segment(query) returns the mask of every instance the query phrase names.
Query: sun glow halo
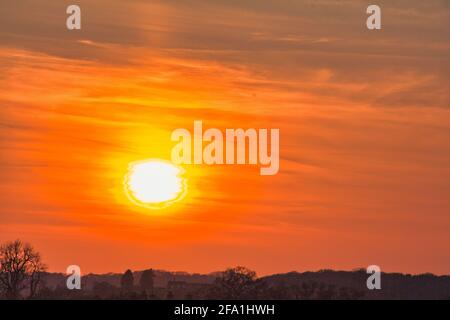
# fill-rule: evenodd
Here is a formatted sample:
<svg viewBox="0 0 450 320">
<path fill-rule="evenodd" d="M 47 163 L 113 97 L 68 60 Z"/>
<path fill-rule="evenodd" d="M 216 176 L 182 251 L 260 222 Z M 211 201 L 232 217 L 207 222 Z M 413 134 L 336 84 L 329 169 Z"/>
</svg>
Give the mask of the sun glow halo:
<svg viewBox="0 0 450 320">
<path fill-rule="evenodd" d="M 129 199 L 136 204 L 145 207 L 155 209 L 163 208 L 179 200 L 185 195 L 186 189 L 186 179 L 182 177 L 185 170 L 167 161 L 153 159 L 144 161 L 134 162 L 130 164 L 128 173 L 125 178 L 125 190 Z"/>
</svg>

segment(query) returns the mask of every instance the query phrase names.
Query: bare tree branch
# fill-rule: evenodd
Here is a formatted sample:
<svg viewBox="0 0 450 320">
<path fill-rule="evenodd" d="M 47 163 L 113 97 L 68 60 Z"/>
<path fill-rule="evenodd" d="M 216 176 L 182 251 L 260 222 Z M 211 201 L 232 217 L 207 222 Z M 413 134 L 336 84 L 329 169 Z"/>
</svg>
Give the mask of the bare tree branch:
<svg viewBox="0 0 450 320">
<path fill-rule="evenodd" d="M 25 291 L 28 290 L 28 298 L 32 298 L 36 294 L 40 284 L 42 273 L 46 270 L 46 266 L 41 261 L 40 254 L 34 250 L 32 246 L 26 243 L 22 243 L 19 239 L 15 241 L 6 243 L 0 246 L 0 292 L 3 292 L 8 299 L 17 299 L 21 298 Z"/>
</svg>

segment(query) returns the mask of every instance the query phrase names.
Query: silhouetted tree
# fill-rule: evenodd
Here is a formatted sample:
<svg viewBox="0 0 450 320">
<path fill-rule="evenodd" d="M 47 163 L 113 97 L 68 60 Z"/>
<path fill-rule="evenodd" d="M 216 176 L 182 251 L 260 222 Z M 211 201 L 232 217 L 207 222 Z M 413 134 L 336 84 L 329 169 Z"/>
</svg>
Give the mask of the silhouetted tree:
<svg viewBox="0 0 450 320">
<path fill-rule="evenodd" d="M 134 284 L 134 278 L 131 270 L 129 268 L 123 275 L 121 279 L 121 285 L 122 293 L 129 293 L 132 291 Z"/>
<path fill-rule="evenodd" d="M 239 267 L 227 269 L 221 276 L 216 279 L 212 288 L 210 292 L 210 297 L 216 299 L 240 299 L 251 298 L 250 296 L 255 283 L 256 277 L 256 273 L 244 267 L 238 266 Z"/>
<path fill-rule="evenodd" d="M 19 240 L 8 242 L 0 246 L 0 290 L 3 291 L 7 299 L 17 299 L 21 297 L 21 293 L 28 288 L 28 298 L 33 298 L 36 294 L 41 283 L 41 279 L 42 273 L 46 270 L 46 266 L 41 262 L 41 258 L 39 253 L 35 251 L 31 245 L 27 243 L 23 243 Z"/>
<path fill-rule="evenodd" d="M 154 273 L 152 269 L 144 270 L 139 281 L 141 289 L 145 291 L 146 293 L 150 293 L 153 294 L 154 282 Z"/>
</svg>

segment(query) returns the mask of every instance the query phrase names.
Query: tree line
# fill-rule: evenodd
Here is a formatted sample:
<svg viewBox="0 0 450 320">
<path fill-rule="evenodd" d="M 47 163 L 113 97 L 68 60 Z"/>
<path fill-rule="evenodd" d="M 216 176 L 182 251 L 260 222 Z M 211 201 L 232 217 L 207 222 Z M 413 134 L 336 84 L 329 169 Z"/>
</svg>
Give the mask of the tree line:
<svg viewBox="0 0 450 320">
<path fill-rule="evenodd" d="M 316 282 L 306 283 L 299 285 L 285 285 L 271 286 L 263 279 L 259 279 L 255 272 L 244 267 L 230 268 L 220 273 L 213 283 L 191 289 L 155 288 L 154 284 L 155 272 L 151 269 L 143 271 L 137 284 L 131 270 L 126 270 L 120 280 L 120 286 L 115 286 L 107 282 L 101 281 L 94 284 L 91 290 L 70 290 L 62 284 L 54 288 L 46 287 L 45 278 L 47 267 L 41 260 L 41 256 L 30 244 L 17 240 L 0 245 L 0 297 L 6 299 L 171 299 L 175 298 L 190 299 L 356 299 L 364 297 L 362 292 L 349 288 L 341 288 Z"/>
</svg>

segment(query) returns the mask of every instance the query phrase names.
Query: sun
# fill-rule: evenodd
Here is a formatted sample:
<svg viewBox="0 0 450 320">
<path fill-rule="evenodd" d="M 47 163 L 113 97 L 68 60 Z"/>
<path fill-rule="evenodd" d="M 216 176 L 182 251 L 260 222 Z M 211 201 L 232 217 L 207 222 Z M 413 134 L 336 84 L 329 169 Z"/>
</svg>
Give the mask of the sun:
<svg viewBox="0 0 450 320">
<path fill-rule="evenodd" d="M 164 160 L 153 159 L 141 161 L 131 163 L 124 181 L 125 192 L 130 200 L 137 205 L 153 209 L 159 209 L 164 208 L 183 198 L 187 189 L 186 184 L 186 180 L 183 176 L 184 172 L 182 168 Z"/>
</svg>

